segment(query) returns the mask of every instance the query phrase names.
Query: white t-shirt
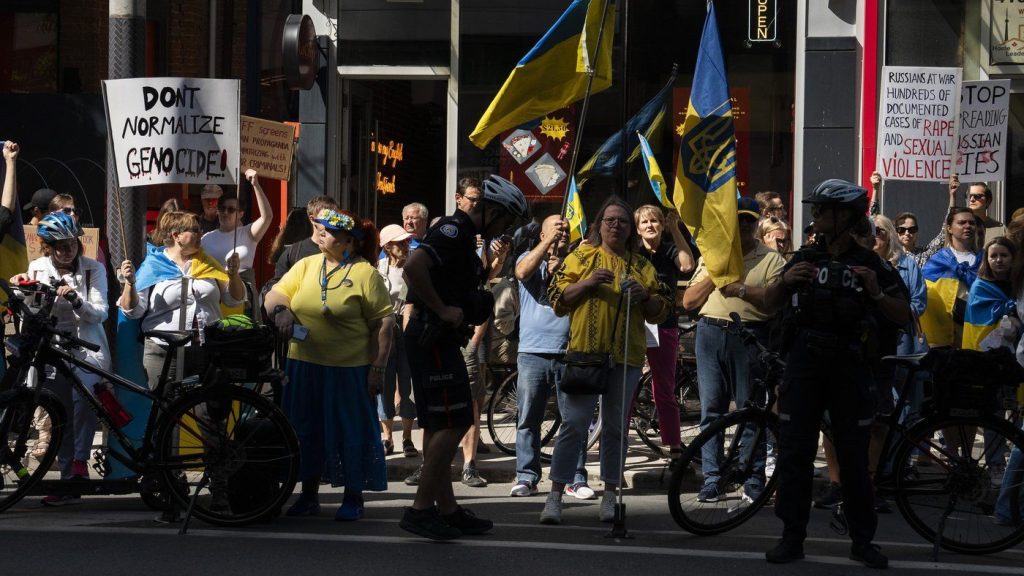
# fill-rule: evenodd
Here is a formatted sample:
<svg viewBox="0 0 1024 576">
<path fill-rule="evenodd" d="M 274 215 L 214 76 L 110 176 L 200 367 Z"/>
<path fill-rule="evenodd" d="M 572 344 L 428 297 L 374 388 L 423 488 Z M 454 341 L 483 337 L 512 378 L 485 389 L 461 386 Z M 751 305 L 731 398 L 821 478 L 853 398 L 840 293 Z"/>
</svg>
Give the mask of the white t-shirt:
<svg viewBox="0 0 1024 576">
<path fill-rule="evenodd" d="M 201 243 L 203 250 L 209 255 L 218 261 L 221 265 L 226 267 L 227 260 L 233 252 L 232 248 L 235 242 L 235 232 L 222 233 L 219 229 L 207 233 L 202 236 Z M 256 248 L 258 243 L 253 236 L 251 231 L 252 223 L 237 228 L 237 250 L 240 260 L 240 271 L 246 271 L 253 267 Z"/>
<path fill-rule="evenodd" d="M 958 263 L 966 263 L 969 265 L 973 266 L 977 258 L 977 254 L 973 252 L 961 252 L 951 248 L 950 249 Z"/>
<path fill-rule="evenodd" d="M 386 257 L 379 260 L 377 266 L 379 272 L 384 279 L 387 288 L 391 299 L 392 304 L 396 313 L 400 312 L 407 295 L 407 289 L 405 281 L 403 277 L 403 268 L 389 265 L 389 259 Z"/>
</svg>

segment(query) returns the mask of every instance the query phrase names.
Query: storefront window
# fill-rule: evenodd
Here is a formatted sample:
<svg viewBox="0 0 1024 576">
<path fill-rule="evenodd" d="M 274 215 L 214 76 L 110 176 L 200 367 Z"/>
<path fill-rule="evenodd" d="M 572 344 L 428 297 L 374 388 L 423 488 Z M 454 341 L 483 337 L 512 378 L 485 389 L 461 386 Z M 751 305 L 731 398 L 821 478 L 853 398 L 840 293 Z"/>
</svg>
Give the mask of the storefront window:
<svg viewBox="0 0 1024 576">
<path fill-rule="evenodd" d="M 450 0 L 354 0 L 341 3 L 338 21 L 339 64 L 348 66 L 359 65 L 399 65 L 448 66 L 450 62 L 450 47 L 451 11 Z"/>
<path fill-rule="evenodd" d="M 56 12 L 0 12 L 0 77 L 0 93 L 53 93 L 57 91 L 58 69 L 58 16 Z"/>
</svg>

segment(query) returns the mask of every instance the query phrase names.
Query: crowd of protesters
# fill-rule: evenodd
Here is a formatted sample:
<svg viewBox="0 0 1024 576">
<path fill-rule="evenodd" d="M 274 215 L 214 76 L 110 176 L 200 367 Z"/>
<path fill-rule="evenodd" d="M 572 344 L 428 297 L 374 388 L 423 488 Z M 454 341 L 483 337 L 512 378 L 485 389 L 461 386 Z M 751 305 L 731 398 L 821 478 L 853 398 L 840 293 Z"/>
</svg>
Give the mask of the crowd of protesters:
<svg viewBox="0 0 1024 576">
<path fill-rule="evenodd" d="M 563 494 L 584 500 L 598 498 L 587 477 L 587 441 L 596 405 L 601 401 L 600 476 L 604 488 L 596 516 L 605 523 L 616 519 L 616 491 L 623 481 L 624 445 L 632 399 L 643 370 L 649 370 L 661 441 L 670 462 L 681 456 L 680 417 L 675 391 L 680 318 L 697 317 L 695 345 L 702 429 L 745 402 L 762 370 L 753 347 L 729 329 L 736 316 L 764 345 L 792 353 L 780 399 L 784 428 L 743 486 L 744 499 L 757 499 L 773 469 L 784 476 L 776 510 L 786 526 L 780 543 L 766 556 L 771 563 L 802 559 L 820 411 L 830 409 L 837 445 L 824 443 L 830 483 L 814 504 L 825 509 L 845 500 L 853 539 L 852 557 L 874 568 L 888 563 L 873 541 L 877 513 L 889 507 L 873 490 L 865 455 L 878 435 L 860 419 L 863 399 L 815 389 L 825 367 L 813 351 L 824 347 L 849 360 L 844 377 L 890 397 L 897 377 L 877 362 L 885 354 L 919 354 L 938 347 L 981 349 L 1018 345 L 1017 303 L 1024 297 L 1023 214 L 1005 226 L 987 214 L 993 195 L 984 184 L 969 185 L 963 208 L 956 178 L 949 180 L 949 209 L 939 235 L 922 246 L 918 217 L 908 211 L 892 217 L 870 212 L 867 189 L 839 180 L 824 181 L 807 198 L 815 222 L 803 229 L 805 249 L 794 251 L 793 228 L 781 196 L 770 191 L 737 200 L 736 220 L 743 266 L 737 282 L 717 285 L 675 212 L 650 204 L 634 209 L 615 195 L 604 201 L 586 238 L 571 245 L 567 221 L 555 214 L 531 223 L 522 191 L 499 177 L 458 181 L 454 213 L 430 223 L 427 207 L 417 202 L 403 207 L 400 224 L 374 224 L 321 195 L 287 216 L 270 249 L 275 276 L 256 290 L 255 252 L 275 216 L 254 170 L 245 176 L 255 199 L 254 221 L 243 222 L 247 198 L 210 184 L 202 189 L 199 213 L 188 212 L 177 198 L 162 204 L 142 262 L 114 264 L 121 286 L 116 308 L 144 331 L 203 327 L 237 310 L 265 317 L 288 343 L 283 407 L 297 433 L 301 451 L 301 492 L 285 513 L 290 516 L 317 515 L 321 482 L 345 487 L 336 520 L 357 521 L 365 512 L 364 492 L 386 490 L 386 457 L 397 451 L 395 419 L 400 419 L 402 456 L 424 462 L 405 482 L 418 488 L 400 526 L 430 539 L 448 539 L 490 531 L 493 524 L 457 504 L 448 474 L 461 442 L 463 483 L 473 488 L 488 485 L 476 467 L 476 454 L 489 450 L 480 437 L 480 414 L 492 382 L 487 364 L 499 362 L 517 370 L 516 479 L 509 496 L 526 498 L 540 492 L 540 426 L 552 390 L 563 422 L 554 441 L 548 495 L 538 516 L 543 524 L 561 524 Z M 58 326 L 100 346 L 99 352 L 81 352 L 87 362 L 109 368 L 107 274 L 103 262 L 85 257 L 73 196 L 41 188 L 25 206 L 41 242 L 42 255 L 10 281 L 64 281 L 54 313 Z M 842 355 L 852 340 L 843 321 L 827 324 L 808 316 L 805 293 L 820 299 L 822 277 L 814 259 L 822 255 L 850 267 L 859 289 L 827 296 L 843 300 L 845 312 L 876 319 L 860 336 L 878 344 L 864 364 Z M 47 382 L 73 415 L 59 454 L 61 479 L 85 478 L 97 418 L 69 384 L 57 375 Z M 594 392 L 568 392 L 563 386 L 570 357 L 597 354 L 607 358 Z M 700 502 L 719 500 L 719 447 L 712 441 L 702 449 Z M 17 143 L 3 144 L 6 169 L 0 227 L 9 227 L 16 194 Z M 168 350 L 165 342 L 150 338 L 143 341 L 142 362 L 149 386 L 154 387 Z M 993 484 L 1002 483 L 1007 464 L 1018 466 L 1022 455 L 1004 448 L 985 453 Z M 206 360 L 201 344 L 186 347 L 183 376 L 199 373 Z M 998 330 L 976 328 L 980 308 L 999 310 Z M 1012 523 L 1008 499 L 1001 496 L 992 522 Z M 904 418 L 918 419 L 922 399 L 917 385 Z M 44 505 L 65 505 L 76 496 L 46 496 Z M 657 345 L 645 345 L 645 322 L 656 332 Z M 425 432 L 417 448 L 411 432 L 416 424 Z M 788 320 L 796 327 L 784 338 L 776 338 Z M 870 179 L 876 198 L 883 182 L 877 174 Z"/>
</svg>

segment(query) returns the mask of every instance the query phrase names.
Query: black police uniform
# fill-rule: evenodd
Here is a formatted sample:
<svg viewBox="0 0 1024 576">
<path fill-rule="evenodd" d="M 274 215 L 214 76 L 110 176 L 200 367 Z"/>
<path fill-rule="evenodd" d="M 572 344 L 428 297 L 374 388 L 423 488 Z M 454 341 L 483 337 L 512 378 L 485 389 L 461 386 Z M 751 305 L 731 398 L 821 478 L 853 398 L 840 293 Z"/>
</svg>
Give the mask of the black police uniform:
<svg viewBox="0 0 1024 576">
<path fill-rule="evenodd" d="M 819 273 L 808 283 L 790 286 L 783 314 L 786 331 L 787 366 L 779 392 L 780 437 L 777 466 L 778 486 L 776 514 L 784 523 L 783 539 L 801 542 L 805 539 L 812 493 L 813 463 L 817 452 L 820 425 L 824 411 L 828 409 L 840 471 L 844 508 L 850 527 L 851 538 L 855 544 L 869 544 L 874 537 L 877 521 L 873 506 L 874 493 L 868 470 L 868 442 L 876 404 L 872 366 L 878 359 L 877 344 L 882 333 L 893 325 L 882 314 L 849 266 L 862 266 L 875 270 L 879 287 L 884 294 L 909 299 L 898 272 L 870 250 L 857 246 L 830 260 L 828 255 L 812 249 L 800 250 L 785 269 L 803 261 L 815 262 Z"/>
<path fill-rule="evenodd" d="M 427 307 L 411 285 L 407 301 L 415 307 L 404 334 L 420 428 L 431 430 L 468 427 L 473 424 L 473 403 L 467 370 L 460 348 L 464 340 L 465 326 L 454 328 L 442 324 L 437 316 Z M 480 308 L 478 289 L 484 279 L 484 270 L 476 249 L 476 228 L 464 211 L 456 210 L 454 214 L 444 217 L 428 230 L 417 249 L 429 255 L 435 265 L 430 270 L 431 282 L 437 294 L 446 305 L 463 308 L 466 324 L 470 323 Z"/>
</svg>

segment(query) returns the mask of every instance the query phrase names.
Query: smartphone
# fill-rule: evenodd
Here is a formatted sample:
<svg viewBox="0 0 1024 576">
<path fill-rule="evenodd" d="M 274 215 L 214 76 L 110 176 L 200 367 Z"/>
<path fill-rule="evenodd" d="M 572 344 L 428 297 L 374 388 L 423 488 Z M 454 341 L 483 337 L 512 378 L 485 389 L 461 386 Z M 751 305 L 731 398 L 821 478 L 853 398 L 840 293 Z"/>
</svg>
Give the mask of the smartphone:
<svg viewBox="0 0 1024 576">
<path fill-rule="evenodd" d="M 302 342 L 306 340 L 309 334 L 309 329 L 303 325 L 297 324 L 293 324 L 292 339 L 297 341 Z"/>
</svg>

